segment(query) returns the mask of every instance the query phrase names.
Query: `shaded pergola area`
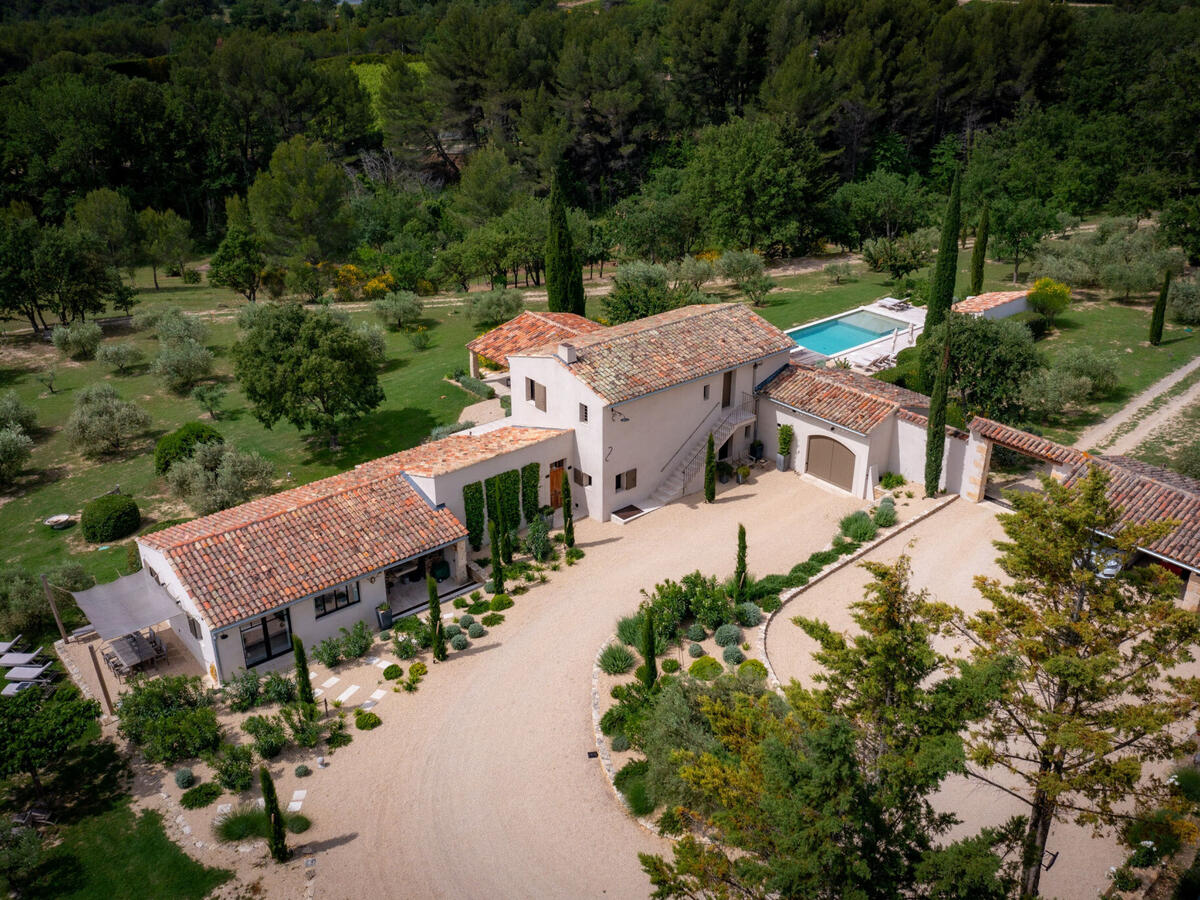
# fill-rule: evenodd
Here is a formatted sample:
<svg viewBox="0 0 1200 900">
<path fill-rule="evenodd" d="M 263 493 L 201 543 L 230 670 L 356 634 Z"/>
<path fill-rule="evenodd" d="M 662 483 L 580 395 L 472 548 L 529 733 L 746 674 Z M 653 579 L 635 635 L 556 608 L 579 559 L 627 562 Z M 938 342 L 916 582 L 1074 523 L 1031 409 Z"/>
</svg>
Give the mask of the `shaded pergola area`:
<svg viewBox="0 0 1200 900">
<path fill-rule="evenodd" d="M 969 434 L 963 491 L 964 498 L 977 502 L 988 499 L 1004 503 L 1003 491 L 1041 491 L 1040 475 L 1047 474 L 1059 481 L 1065 481 L 1077 467 L 1089 459 L 1088 454 L 1033 434 L 981 417 L 976 417 L 968 424 Z M 1029 460 L 1032 465 L 1030 470 L 1013 473 L 993 473 L 994 451 L 997 446 Z"/>
</svg>

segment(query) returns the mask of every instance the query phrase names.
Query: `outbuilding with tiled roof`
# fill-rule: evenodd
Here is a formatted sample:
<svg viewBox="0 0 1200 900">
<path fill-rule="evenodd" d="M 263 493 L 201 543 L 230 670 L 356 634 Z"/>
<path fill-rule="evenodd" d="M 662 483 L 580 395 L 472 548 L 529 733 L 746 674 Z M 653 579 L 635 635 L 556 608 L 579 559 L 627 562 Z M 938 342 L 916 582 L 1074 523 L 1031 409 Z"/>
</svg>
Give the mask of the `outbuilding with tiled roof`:
<svg viewBox="0 0 1200 900">
<path fill-rule="evenodd" d="M 573 313 L 532 311 L 526 310 L 507 322 L 477 337 L 468 343 L 470 374 L 478 378 L 481 373 L 481 360 L 486 360 L 496 365 L 507 367 L 509 355 L 526 352 L 543 346 L 573 339 L 578 336 L 600 330 L 605 326 Z"/>
</svg>

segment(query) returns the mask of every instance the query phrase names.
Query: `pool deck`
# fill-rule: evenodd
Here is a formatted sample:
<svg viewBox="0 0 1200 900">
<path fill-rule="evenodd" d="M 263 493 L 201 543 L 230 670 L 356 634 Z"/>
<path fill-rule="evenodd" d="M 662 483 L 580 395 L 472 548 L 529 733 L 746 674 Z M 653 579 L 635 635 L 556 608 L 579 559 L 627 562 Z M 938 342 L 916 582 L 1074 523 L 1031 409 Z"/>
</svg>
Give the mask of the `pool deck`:
<svg viewBox="0 0 1200 900">
<path fill-rule="evenodd" d="M 814 322 L 800 324 L 791 327 L 805 327 L 845 316 L 853 312 L 866 311 L 905 322 L 910 328 L 895 334 L 889 334 L 841 353 L 828 357 L 803 347 L 798 346 L 792 354 L 792 360 L 811 365 L 828 364 L 833 361 L 845 360 L 852 368 L 862 371 L 878 371 L 894 364 L 894 355 L 902 350 L 915 345 L 917 337 L 922 333 L 926 311 L 923 307 L 912 307 L 897 312 L 879 304 L 894 302 L 894 298 L 885 297 L 870 304 Z"/>
</svg>

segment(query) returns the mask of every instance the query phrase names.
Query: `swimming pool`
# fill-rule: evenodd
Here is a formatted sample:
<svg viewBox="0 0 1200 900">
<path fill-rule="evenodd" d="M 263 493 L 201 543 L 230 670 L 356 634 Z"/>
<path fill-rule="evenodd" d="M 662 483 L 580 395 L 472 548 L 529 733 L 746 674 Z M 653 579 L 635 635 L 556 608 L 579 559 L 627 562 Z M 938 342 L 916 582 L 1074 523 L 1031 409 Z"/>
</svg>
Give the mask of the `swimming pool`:
<svg viewBox="0 0 1200 900">
<path fill-rule="evenodd" d="M 908 322 L 864 310 L 858 310 L 809 325 L 791 329 L 786 332 L 797 345 L 829 357 L 833 357 L 859 346 L 879 339 L 890 334 L 897 329 L 908 329 Z"/>
</svg>

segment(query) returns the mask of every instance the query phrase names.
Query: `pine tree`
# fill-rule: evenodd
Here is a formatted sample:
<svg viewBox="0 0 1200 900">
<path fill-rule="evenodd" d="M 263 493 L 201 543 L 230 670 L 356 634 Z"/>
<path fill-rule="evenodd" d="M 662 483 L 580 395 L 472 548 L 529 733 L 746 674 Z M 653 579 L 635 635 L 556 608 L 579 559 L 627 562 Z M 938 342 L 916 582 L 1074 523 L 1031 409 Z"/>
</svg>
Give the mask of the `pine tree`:
<svg viewBox="0 0 1200 900">
<path fill-rule="evenodd" d="M 642 631 L 639 649 L 644 659 L 644 665 L 642 671 L 642 683 L 648 689 L 652 688 L 657 680 L 656 647 L 656 641 L 654 629 L 654 615 L 652 606 L 645 605 L 642 612 Z"/>
<path fill-rule="evenodd" d="M 286 823 L 279 805 L 277 794 L 273 780 L 266 766 L 260 766 L 260 781 L 265 810 L 269 820 L 268 847 L 272 858 L 279 863 L 285 862 L 292 856 L 286 841 Z"/>
<path fill-rule="evenodd" d="M 961 195 L 960 178 L 956 172 L 952 182 L 951 192 L 942 226 L 940 243 L 936 261 L 924 329 L 924 334 L 931 334 L 938 324 L 944 321 L 953 303 L 958 257 L 958 239 L 961 217 Z"/>
<path fill-rule="evenodd" d="M 562 196 L 561 176 L 556 172 L 551 181 L 548 234 L 545 250 L 545 265 L 548 296 L 548 307 L 550 311 L 568 312 L 583 315 L 585 311 L 585 299 L 580 261 L 574 245 L 568 222 L 565 202 Z"/>
<path fill-rule="evenodd" d="M 310 674 L 305 651 L 302 640 L 297 636 L 293 634 L 292 641 L 295 661 L 298 698 L 301 703 L 308 704 L 315 703 Z"/>
<path fill-rule="evenodd" d="M 438 594 L 436 581 L 431 576 L 427 576 L 427 586 L 429 597 L 428 608 L 429 612 L 428 617 L 432 641 L 431 648 L 433 659 L 437 661 L 444 661 L 447 657 L 446 641 L 441 616 L 440 602 Z"/>
<path fill-rule="evenodd" d="M 1151 345 L 1157 346 L 1161 343 L 1171 279 L 1171 274 L 1169 270 L 1165 276 L 1163 286 L 1154 308 L 1150 330 L 1149 340 Z"/>
<path fill-rule="evenodd" d="M 984 277 L 984 271 L 989 233 L 989 213 L 988 206 L 985 202 L 980 215 L 971 260 L 971 287 L 970 294 L 974 296 L 982 292 Z"/>
<path fill-rule="evenodd" d="M 704 475 L 704 495 L 706 504 L 715 502 L 716 482 L 715 450 L 713 437 L 710 432 L 707 441 Z"/>
<path fill-rule="evenodd" d="M 562 483 L 563 525 L 563 533 L 565 546 L 569 548 L 574 547 L 575 543 L 571 489 L 569 479 L 564 478 Z"/>
<path fill-rule="evenodd" d="M 488 525 L 491 553 L 492 589 L 494 594 L 504 593 L 504 585 L 503 562 L 501 557 L 499 535 L 495 519 L 490 519 Z"/>
<path fill-rule="evenodd" d="M 737 539 L 737 553 L 734 576 L 734 592 L 733 599 L 736 604 L 745 600 L 747 585 L 747 547 L 745 526 L 739 523 Z"/>
<path fill-rule="evenodd" d="M 949 373 L 950 339 L 949 327 L 947 327 L 941 362 L 935 381 L 930 403 L 928 419 L 925 477 L 926 497 L 933 497 L 937 495 L 942 472 L 945 438 L 946 409 Z"/>
</svg>

